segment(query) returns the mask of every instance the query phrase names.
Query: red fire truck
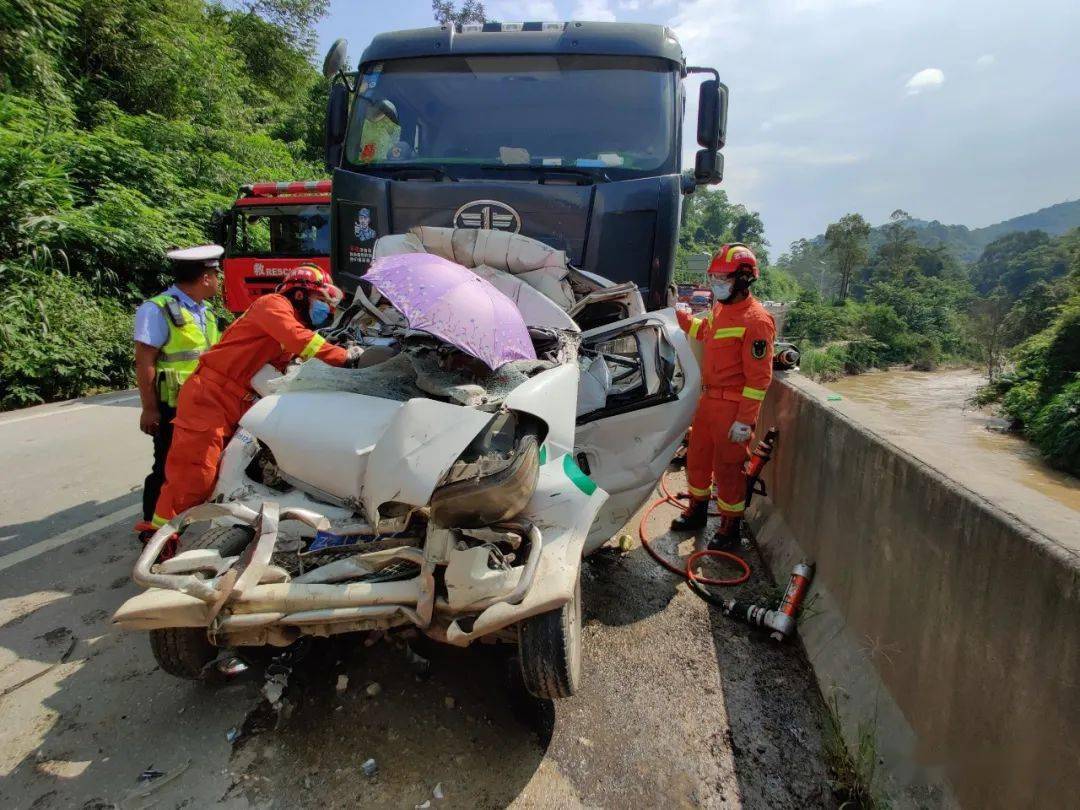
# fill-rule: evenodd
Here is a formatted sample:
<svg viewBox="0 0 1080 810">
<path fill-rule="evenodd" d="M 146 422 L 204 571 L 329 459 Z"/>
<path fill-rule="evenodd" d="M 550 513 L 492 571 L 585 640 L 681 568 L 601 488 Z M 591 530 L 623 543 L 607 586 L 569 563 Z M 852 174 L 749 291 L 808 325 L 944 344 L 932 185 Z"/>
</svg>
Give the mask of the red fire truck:
<svg viewBox="0 0 1080 810">
<path fill-rule="evenodd" d="M 216 214 L 214 226 L 216 236 L 225 247 L 223 263 L 225 284 L 224 295 L 226 306 L 234 313 L 242 312 L 259 296 L 274 290 L 284 272 L 303 263 L 313 263 L 330 272 L 330 202 L 331 180 L 313 181 L 256 183 L 243 186 L 231 210 Z"/>
</svg>

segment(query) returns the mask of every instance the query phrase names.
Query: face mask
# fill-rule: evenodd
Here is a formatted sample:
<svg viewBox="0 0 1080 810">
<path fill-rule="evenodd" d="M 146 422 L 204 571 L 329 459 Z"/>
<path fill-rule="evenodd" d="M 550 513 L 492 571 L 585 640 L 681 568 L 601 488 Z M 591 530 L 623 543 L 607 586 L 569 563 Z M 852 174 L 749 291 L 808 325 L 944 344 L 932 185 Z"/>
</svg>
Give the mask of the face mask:
<svg viewBox="0 0 1080 810">
<path fill-rule="evenodd" d="M 329 318 L 331 309 L 328 303 L 324 301 L 316 299 L 311 302 L 309 306 L 309 316 L 311 323 L 315 326 L 320 326 Z"/>
<path fill-rule="evenodd" d="M 714 282 L 711 286 L 714 302 L 722 302 L 726 300 L 731 296 L 733 285 L 731 282 Z"/>
</svg>

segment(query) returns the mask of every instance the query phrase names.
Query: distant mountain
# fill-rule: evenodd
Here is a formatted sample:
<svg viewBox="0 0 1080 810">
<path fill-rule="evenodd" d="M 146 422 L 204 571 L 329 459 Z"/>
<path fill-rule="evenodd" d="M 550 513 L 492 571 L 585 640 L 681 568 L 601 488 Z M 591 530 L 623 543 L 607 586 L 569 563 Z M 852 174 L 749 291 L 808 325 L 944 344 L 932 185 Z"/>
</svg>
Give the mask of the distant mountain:
<svg viewBox="0 0 1080 810">
<path fill-rule="evenodd" d="M 943 245 L 953 250 L 958 258 L 968 262 L 976 260 L 988 244 L 1009 233 L 1026 231 L 1041 230 L 1052 236 L 1058 236 L 1075 227 L 1080 227 L 1080 199 L 1057 204 L 982 228 L 970 229 L 962 225 L 945 225 L 937 221 L 912 220 L 910 224 L 918 233 L 920 243 L 928 247 Z M 875 228 L 878 242 L 882 239 L 879 229 Z"/>
<path fill-rule="evenodd" d="M 1041 230 L 1052 236 L 1058 236 L 1080 225 L 1080 199 L 1057 204 L 989 226 L 971 231 L 972 235 L 976 233 L 985 245 L 1007 233 L 1020 231 Z"/>
<path fill-rule="evenodd" d="M 1009 233 L 1025 231 L 1041 230 L 1052 236 L 1058 236 L 1073 228 L 1080 227 L 1080 199 L 1057 204 L 982 228 L 970 229 L 963 225 L 947 225 L 935 220 L 910 219 L 909 224 L 917 233 L 919 243 L 926 247 L 946 246 L 963 262 L 972 262 L 978 259 L 985 247 L 996 239 Z M 871 231 L 869 243 L 872 251 L 885 240 L 881 225 Z M 820 235 L 811 240 L 816 244 L 824 244 L 824 236 Z"/>
</svg>

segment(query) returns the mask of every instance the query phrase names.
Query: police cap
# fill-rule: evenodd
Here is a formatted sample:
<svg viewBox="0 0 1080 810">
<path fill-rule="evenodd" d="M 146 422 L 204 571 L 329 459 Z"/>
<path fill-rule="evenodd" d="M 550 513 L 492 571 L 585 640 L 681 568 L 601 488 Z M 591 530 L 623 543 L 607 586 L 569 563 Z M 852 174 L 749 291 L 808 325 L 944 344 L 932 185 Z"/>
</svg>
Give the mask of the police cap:
<svg viewBox="0 0 1080 810">
<path fill-rule="evenodd" d="M 216 265 L 224 253 L 224 247 L 214 244 L 178 249 L 168 251 L 166 255 L 169 260 L 175 263 L 196 263 L 204 265 Z"/>
</svg>

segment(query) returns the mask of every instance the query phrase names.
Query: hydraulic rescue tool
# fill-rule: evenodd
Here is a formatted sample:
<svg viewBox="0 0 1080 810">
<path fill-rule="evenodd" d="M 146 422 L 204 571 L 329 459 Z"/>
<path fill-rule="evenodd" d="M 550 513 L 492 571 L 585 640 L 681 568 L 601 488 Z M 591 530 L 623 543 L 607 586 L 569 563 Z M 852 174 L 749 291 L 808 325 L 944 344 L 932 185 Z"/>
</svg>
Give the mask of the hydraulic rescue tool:
<svg viewBox="0 0 1080 810">
<path fill-rule="evenodd" d="M 760 478 L 762 472 L 765 466 L 771 459 L 778 433 L 777 428 L 771 426 L 766 433 L 764 438 L 758 443 L 746 465 L 745 470 L 747 478 L 747 487 L 745 501 L 746 506 L 749 507 L 753 494 L 767 495 L 764 483 Z"/>
<path fill-rule="evenodd" d="M 773 366 L 775 369 L 786 370 L 797 368 L 801 355 L 798 349 L 794 344 L 781 340 L 777 340 L 774 349 Z"/>
<path fill-rule="evenodd" d="M 791 635 L 796 627 L 796 618 L 813 577 L 814 567 L 811 563 L 798 563 L 793 569 L 788 585 L 778 609 L 774 610 L 732 599 L 724 601 L 722 608 L 725 615 L 753 626 L 765 627 L 773 631 L 769 636 L 776 641 L 782 641 Z"/>
</svg>

